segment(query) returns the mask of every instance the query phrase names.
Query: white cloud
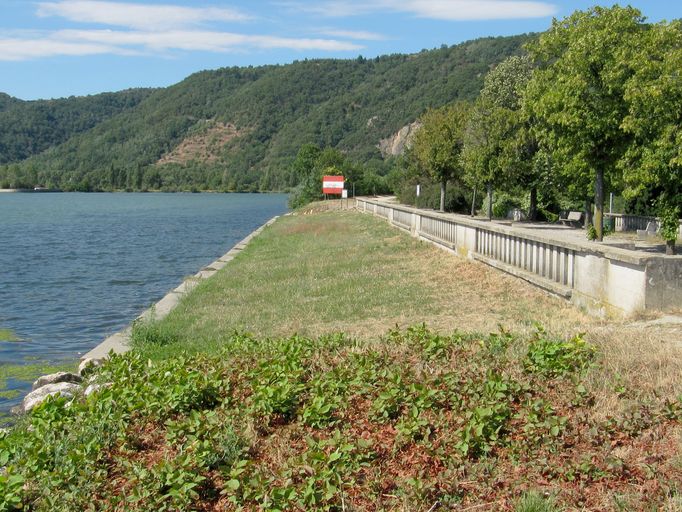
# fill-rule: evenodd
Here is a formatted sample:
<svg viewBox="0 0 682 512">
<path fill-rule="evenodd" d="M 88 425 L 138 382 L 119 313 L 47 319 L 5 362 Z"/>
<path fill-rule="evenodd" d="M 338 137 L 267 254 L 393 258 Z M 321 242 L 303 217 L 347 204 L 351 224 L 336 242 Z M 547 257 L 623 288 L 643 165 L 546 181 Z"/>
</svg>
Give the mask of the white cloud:
<svg viewBox="0 0 682 512">
<path fill-rule="evenodd" d="M 350 0 L 333 0 L 312 5 L 302 2 L 282 2 L 281 5 L 318 15 L 330 17 L 348 17 L 383 11 L 403 12 L 422 18 L 451 21 L 489 20 L 500 19 L 516 19 L 548 17 L 558 13 L 557 5 L 542 1 L 496 0 L 368 0 L 364 1 Z"/>
<path fill-rule="evenodd" d="M 271 49 L 283 49 L 297 51 L 359 51 L 365 47 L 344 39 L 363 39 L 348 32 L 336 36 L 313 38 L 282 37 L 266 34 L 245 34 L 204 28 L 210 22 L 243 21 L 250 18 L 234 9 L 211 7 L 187 7 L 170 5 L 88 0 L 61 0 L 39 3 L 38 16 L 58 16 L 74 22 L 125 27 L 120 30 L 91 28 L 48 31 L 16 31 L 0 40 L 0 61 L 10 61 L 25 60 L 62 55 L 69 56 L 107 54 L 132 55 L 168 54 L 173 51 L 226 52 Z M 364 32 L 364 38 L 373 39 L 373 34 Z"/>
<path fill-rule="evenodd" d="M 270 49 L 313 50 L 334 51 L 349 51 L 364 48 L 356 44 L 332 39 L 310 38 L 288 38 L 266 35 L 251 35 L 226 32 L 191 30 L 178 30 L 162 32 L 124 31 L 100 30 L 64 30 L 54 34 L 58 39 L 63 40 L 101 44 L 105 45 L 142 47 L 149 50 L 179 50 L 221 52 L 247 48 Z"/>
<path fill-rule="evenodd" d="M 382 34 L 366 31 L 360 31 L 336 29 L 330 29 L 323 29 L 319 30 L 319 33 L 327 36 L 358 40 L 367 41 L 380 41 L 385 40 L 388 38 Z"/>
<path fill-rule="evenodd" d="M 0 61 L 20 61 L 46 57 L 63 56 L 82 56 L 108 54 L 116 54 L 131 55 L 131 50 L 101 44 L 70 42 L 51 39 L 36 39 L 8 38 L 6 39 L 0 39 Z"/>
<path fill-rule="evenodd" d="M 393 1 L 385 2 L 396 10 L 413 13 L 419 17 L 435 19 L 458 21 L 471 20 L 511 19 L 548 17 L 554 15 L 557 11 L 556 6 L 548 3 L 536 1 L 490 0 L 410 0 L 397 2 Z"/>
<path fill-rule="evenodd" d="M 371 13 L 381 8 L 378 1 L 369 0 L 365 2 L 359 2 L 351 0 L 345 0 L 307 3 L 306 2 L 283 0 L 275 4 L 295 11 L 300 11 L 327 17 L 348 17 L 362 15 Z"/>
<path fill-rule="evenodd" d="M 332 39 L 314 38 L 289 38 L 266 35 L 251 35 L 225 32 L 190 30 L 177 30 L 161 32 L 98 30 L 62 30 L 37 36 L 34 32 L 28 37 L 16 37 L 0 39 L 0 61 L 18 61 L 57 56 L 81 56 L 106 54 L 129 55 L 155 54 L 176 51 L 229 52 L 252 50 L 275 49 L 286 49 L 296 51 L 357 51 L 365 47 L 354 43 Z"/>
<path fill-rule="evenodd" d="M 234 9 L 210 7 L 199 8 L 170 5 L 127 3 L 91 0 L 63 0 L 56 2 L 43 2 L 39 4 L 38 15 L 43 17 L 54 16 L 62 17 L 75 22 L 92 23 L 126 27 L 133 29 L 155 31 L 177 29 L 207 22 L 236 22 L 248 20 L 250 17 Z"/>
</svg>

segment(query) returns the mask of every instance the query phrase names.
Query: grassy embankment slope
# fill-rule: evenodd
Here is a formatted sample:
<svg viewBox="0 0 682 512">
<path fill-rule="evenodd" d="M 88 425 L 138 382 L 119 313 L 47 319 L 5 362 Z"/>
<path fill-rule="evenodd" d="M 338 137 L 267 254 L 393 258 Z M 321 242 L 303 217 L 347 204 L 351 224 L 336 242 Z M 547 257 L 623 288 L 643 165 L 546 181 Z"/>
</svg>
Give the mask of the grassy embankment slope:
<svg viewBox="0 0 682 512">
<path fill-rule="evenodd" d="M 161 323 L 137 327 L 135 353 L 113 359 L 95 378 L 113 384 L 88 400 L 65 409 L 59 401 L 40 407 L 21 427 L 0 442 L 0 459 L 10 467 L 4 494 L 40 510 L 106 509 L 131 510 L 231 510 L 236 509 L 319 510 L 516 510 L 679 510 L 682 473 L 681 428 L 682 355 L 666 329 L 597 322 L 522 282 L 475 263 L 459 259 L 392 229 L 380 220 L 350 212 L 298 213 L 270 226 L 221 272 L 204 283 Z M 537 329 L 532 322 L 540 321 L 548 332 Z"/>
</svg>

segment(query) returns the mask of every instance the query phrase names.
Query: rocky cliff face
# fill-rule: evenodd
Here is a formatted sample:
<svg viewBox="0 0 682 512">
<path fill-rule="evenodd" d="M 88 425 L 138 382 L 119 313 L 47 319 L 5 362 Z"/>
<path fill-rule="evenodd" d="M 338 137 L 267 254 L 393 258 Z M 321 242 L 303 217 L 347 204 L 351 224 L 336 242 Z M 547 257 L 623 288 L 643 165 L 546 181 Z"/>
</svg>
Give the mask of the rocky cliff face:
<svg viewBox="0 0 682 512">
<path fill-rule="evenodd" d="M 412 139 L 417 130 L 421 127 L 420 121 L 416 121 L 407 125 L 402 128 L 392 136 L 381 140 L 377 146 L 380 150 L 383 157 L 395 156 L 403 154 L 406 148 L 410 147 Z"/>
</svg>

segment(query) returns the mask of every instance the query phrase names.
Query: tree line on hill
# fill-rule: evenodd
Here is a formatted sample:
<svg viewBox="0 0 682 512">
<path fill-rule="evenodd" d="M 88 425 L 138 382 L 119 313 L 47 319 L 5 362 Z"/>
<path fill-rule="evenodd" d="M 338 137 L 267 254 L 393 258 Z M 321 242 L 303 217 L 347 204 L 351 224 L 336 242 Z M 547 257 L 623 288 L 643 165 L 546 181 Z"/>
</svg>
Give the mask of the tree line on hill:
<svg viewBox="0 0 682 512">
<path fill-rule="evenodd" d="M 83 97 L 75 97 L 53 100 L 22 101 L 0 93 L 0 164 L 19 162 L 66 141 L 75 135 L 87 131 L 106 119 L 136 106 L 153 92 L 153 89 L 133 89 L 114 93 L 105 93 Z"/>
</svg>

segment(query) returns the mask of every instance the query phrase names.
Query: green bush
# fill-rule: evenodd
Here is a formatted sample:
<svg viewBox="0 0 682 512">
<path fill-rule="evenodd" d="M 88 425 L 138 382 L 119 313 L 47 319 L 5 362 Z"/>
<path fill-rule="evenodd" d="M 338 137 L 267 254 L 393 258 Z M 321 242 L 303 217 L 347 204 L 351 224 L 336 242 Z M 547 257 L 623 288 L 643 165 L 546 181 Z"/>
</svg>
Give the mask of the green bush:
<svg viewBox="0 0 682 512">
<path fill-rule="evenodd" d="M 585 341 L 581 334 L 567 341 L 548 339 L 543 332 L 539 332 L 530 343 L 524 362 L 524 366 L 527 371 L 545 376 L 554 377 L 565 375 L 587 369 L 593 360 L 595 355 L 595 348 Z"/>
<path fill-rule="evenodd" d="M 663 239 L 668 242 L 674 242 L 678 237 L 680 226 L 679 221 L 680 211 L 679 207 L 669 205 L 665 205 L 660 212 L 660 233 Z"/>
</svg>

